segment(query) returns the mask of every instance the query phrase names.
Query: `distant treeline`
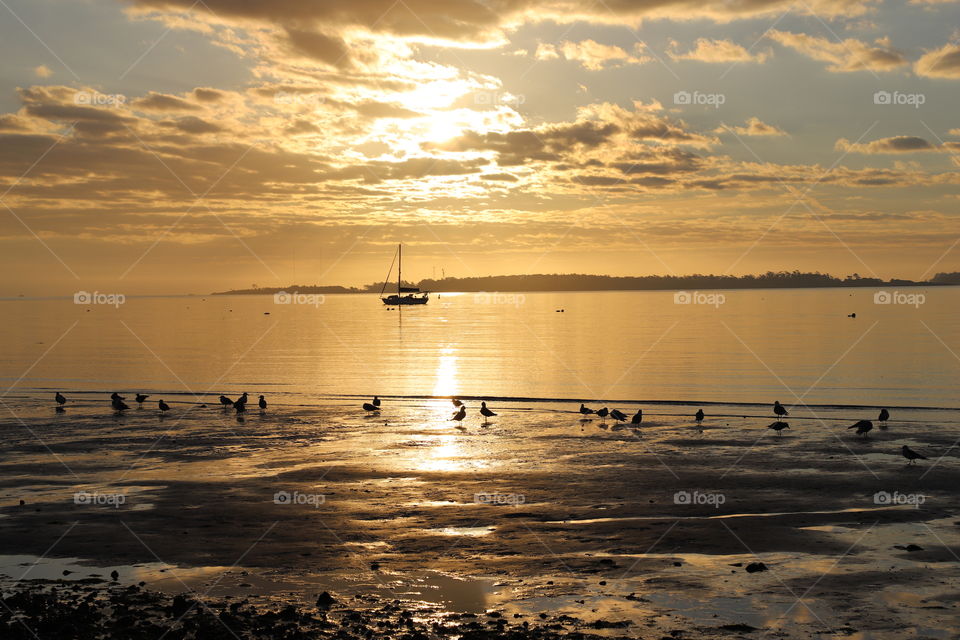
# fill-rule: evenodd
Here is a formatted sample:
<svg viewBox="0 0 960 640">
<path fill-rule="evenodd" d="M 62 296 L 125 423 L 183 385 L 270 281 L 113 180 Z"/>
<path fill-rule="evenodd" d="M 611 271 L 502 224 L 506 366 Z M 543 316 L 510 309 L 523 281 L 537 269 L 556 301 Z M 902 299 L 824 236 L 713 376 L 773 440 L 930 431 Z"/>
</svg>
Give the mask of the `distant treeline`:
<svg viewBox="0 0 960 640">
<path fill-rule="evenodd" d="M 777 272 L 769 271 L 763 274 L 738 276 L 697 274 L 681 276 L 615 276 L 580 274 L 544 274 L 432 279 L 424 279 L 417 283 L 404 282 L 402 286 L 417 286 L 426 291 L 448 292 L 569 291 L 640 290 L 802 288 L 843 287 L 920 286 L 960 284 L 960 273 L 939 273 L 929 281 L 916 281 L 901 279 L 884 280 L 876 278 L 862 277 L 856 273 L 842 278 L 817 272 L 783 271 Z M 382 281 L 358 288 L 337 286 L 293 285 L 286 287 L 265 287 L 218 292 L 212 295 L 245 294 L 271 294 L 283 291 L 308 294 L 363 293 L 379 293 L 384 286 Z M 386 292 L 396 291 L 396 283 L 386 283 Z"/>
<path fill-rule="evenodd" d="M 937 273 L 930 281 L 931 283 L 938 284 L 953 285 L 960 284 L 960 272 L 952 272 L 948 273 Z"/>
</svg>

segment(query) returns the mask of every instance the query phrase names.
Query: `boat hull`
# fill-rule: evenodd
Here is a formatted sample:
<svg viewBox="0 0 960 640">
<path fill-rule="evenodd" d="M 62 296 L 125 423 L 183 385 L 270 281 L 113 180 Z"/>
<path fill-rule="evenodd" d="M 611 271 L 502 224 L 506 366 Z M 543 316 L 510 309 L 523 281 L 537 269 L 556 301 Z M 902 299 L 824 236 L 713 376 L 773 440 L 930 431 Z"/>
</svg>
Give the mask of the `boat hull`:
<svg viewBox="0 0 960 640">
<path fill-rule="evenodd" d="M 421 295 L 407 295 L 403 296 L 393 295 L 387 296 L 381 299 L 383 303 L 390 306 L 411 305 L 422 305 L 427 304 L 429 298 L 427 294 Z"/>
</svg>

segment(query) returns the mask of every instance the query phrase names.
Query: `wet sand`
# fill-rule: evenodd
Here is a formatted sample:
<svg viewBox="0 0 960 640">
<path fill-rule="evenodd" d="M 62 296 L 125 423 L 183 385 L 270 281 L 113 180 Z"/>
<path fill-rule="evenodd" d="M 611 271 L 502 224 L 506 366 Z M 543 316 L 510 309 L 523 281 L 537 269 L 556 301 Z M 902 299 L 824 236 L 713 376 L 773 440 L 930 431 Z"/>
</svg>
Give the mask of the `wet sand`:
<svg viewBox="0 0 960 640">
<path fill-rule="evenodd" d="M 216 407 L 177 403 L 163 420 L 150 408 L 112 417 L 99 396 L 73 402 L 64 415 L 32 397 L 10 400 L 19 418 L 2 421 L 1 568 L 7 590 L 40 578 L 71 581 L 118 572 L 120 581 L 173 595 L 190 589 L 209 598 L 246 597 L 267 605 L 310 605 L 324 589 L 345 600 L 359 594 L 431 609 L 433 615 L 495 611 L 532 619 L 572 616 L 569 633 L 599 621 L 631 621 L 625 627 L 594 632 L 623 637 L 773 635 L 780 637 L 949 638 L 957 634 L 956 602 L 960 587 L 957 441 L 960 433 L 947 411 L 895 411 L 889 427 L 860 440 L 844 427 L 873 414 L 838 407 L 796 412 L 782 438 L 765 428 L 773 419 L 759 407 L 703 406 L 708 417 L 699 431 L 691 419 L 695 407 L 644 405 L 645 421 L 638 430 L 584 421 L 567 406 L 516 402 L 493 407 L 500 415 L 483 428 L 474 407 L 462 431 L 449 421 L 449 401 L 386 401 L 382 416 L 364 416 L 357 402 L 324 401 L 318 407 L 279 403 L 263 415 L 252 409 L 242 422 Z M 905 443 L 932 459 L 909 467 L 899 453 Z M 94 496 L 76 504 L 78 490 Z M 760 562 L 767 570 L 747 571 Z"/>
</svg>

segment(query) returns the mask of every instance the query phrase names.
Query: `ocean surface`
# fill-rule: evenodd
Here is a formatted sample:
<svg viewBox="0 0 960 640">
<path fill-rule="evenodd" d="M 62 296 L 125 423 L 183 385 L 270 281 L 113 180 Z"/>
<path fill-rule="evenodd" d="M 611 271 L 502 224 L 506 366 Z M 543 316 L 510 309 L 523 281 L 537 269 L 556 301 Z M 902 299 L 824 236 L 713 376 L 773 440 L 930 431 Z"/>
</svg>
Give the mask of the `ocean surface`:
<svg viewBox="0 0 960 640">
<path fill-rule="evenodd" d="M 274 296 L 127 297 L 122 304 L 75 304 L 73 299 L 17 299 L 0 301 L 4 330 L 0 336 L 0 382 L 12 397 L 113 390 L 187 396 L 181 400 L 208 400 L 211 394 L 262 393 L 279 403 L 308 404 L 314 399 L 342 396 L 454 396 L 607 402 L 691 402 L 861 406 L 960 408 L 960 325 L 957 321 L 960 288 L 767 290 L 689 292 L 685 299 L 672 292 L 616 292 L 439 294 L 423 307 L 388 310 L 374 295 L 332 295 L 275 301 Z"/>
</svg>

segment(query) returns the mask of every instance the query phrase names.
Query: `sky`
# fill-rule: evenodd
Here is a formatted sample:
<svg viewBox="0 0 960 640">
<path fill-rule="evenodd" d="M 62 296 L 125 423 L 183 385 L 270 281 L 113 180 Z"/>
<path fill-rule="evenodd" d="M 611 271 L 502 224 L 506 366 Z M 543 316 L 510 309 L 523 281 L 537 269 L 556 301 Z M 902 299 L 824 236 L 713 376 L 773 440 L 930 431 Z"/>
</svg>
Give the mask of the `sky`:
<svg viewBox="0 0 960 640">
<path fill-rule="evenodd" d="M 403 242 L 406 278 L 569 272 L 623 275 L 761 272 L 780 269 L 923 279 L 942 271 L 960 271 L 960 3 L 956 0 L 696 0 L 0 0 L 0 296 L 69 294 L 78 290 L 140 294 L 191 293 L 292 283 L 362 285 L 385 277 L 397 244 Z"/>
</svg>

